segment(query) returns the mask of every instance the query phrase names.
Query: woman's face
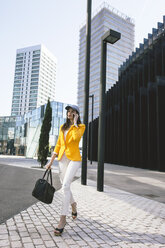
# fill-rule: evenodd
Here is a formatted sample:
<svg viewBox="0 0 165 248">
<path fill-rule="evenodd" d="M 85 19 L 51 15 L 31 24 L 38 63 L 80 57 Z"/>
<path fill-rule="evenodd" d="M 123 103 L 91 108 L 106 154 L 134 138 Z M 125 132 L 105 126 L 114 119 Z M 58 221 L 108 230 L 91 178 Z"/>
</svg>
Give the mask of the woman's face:
<svg viewBox="0 0 165 248">
<path fill-rule="evenodd" d="M 71 120 L 75 119 L 74 118 L 75 113 L 76 115 L 76 111 L 71 108 L 69 108 L 67 112 L 67 118 Z"/>
</svg>

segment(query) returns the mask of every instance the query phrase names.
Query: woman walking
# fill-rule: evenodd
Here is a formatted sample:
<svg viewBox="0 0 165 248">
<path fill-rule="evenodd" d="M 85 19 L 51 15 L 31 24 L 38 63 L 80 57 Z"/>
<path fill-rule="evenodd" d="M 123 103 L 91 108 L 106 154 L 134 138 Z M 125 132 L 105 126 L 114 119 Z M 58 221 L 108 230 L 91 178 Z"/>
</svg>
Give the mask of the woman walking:
<svg viewBox="0 0 165 248">
<path fill-rule="evenodd" d="M 66 122 L 60 126 L 60 130 L 58 139 L 52 156 L 50 162 L 46 166 L 47 169 L 50 169 L 53 162 L 56 156 L 58 156 L 59 166 L 59 172 L 60 180 L 62 184 L 62 189 L 63 197 L 61 215 L 59 223 L 57 227 L 54 231 L 55 235 L 57 236 L 61 235 L 64 229 L 66 222 L 66 216 L 68 215 L 69 205 L 71 203 L 72 211 L 72 217 L 74 220 L 77 216 L 77 204 L 74 199 L 70 187 L 71 183 L 75 175 L 81 164 L 81 157 L 79 147 L 79 143 L 82 136 L 85 130 L 85 125 L 81 123 L 80 116 L 80 112 L 78 106 L 74 105 L 69 105 L 65 108 L 67 111 L 67 115 Z"/>
</svg>

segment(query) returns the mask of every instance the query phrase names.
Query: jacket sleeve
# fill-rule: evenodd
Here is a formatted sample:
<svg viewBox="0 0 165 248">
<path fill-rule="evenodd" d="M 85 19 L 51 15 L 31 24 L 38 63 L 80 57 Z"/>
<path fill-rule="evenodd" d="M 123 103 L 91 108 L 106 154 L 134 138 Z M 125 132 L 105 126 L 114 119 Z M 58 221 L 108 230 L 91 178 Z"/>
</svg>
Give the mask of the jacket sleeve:
<svg viewBox="0 0 165 248">
<path fill-rule="evenodd" d="M 60 128 L 60 130 L 57 142 L 55 147 L 54 150 L 55 153 L 58 154 L 61 146 L 60 136 L 61 130 L 62 125 Z"/>
<path fill-rule="evenodd" d="M 80 140 L 84 133 L 85 129 L 85 124 L 83 124 L 79 127 L 74 127 L 73 126 L 72 135 L 73 140 Z"/>
</svg>

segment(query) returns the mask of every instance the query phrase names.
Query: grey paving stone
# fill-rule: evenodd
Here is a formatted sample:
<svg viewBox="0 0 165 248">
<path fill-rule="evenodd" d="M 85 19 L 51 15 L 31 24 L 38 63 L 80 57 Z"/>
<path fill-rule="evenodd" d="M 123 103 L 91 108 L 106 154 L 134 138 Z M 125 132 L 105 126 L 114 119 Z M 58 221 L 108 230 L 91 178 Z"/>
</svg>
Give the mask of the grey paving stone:
<svg viewBox="0 0 165 248">
<path fill-rule="evenodd" d="M 104 192 L 97 192 L 95 182 L 89 180 L 87 187 L 80 184 L 80 181 L 76 181 L 72 184 L 72 188 L 75 197 L 78 201 L 78 219 L 74 222 L 70 216 L 68 216 L 65 230 L 61 237 L 54 236 L 54 230 L 60 218 L 60 210 L 62 195 L 61 191 L 56 192 L 56 199 L 49 205 L 38 202 L 7 221 L 0 225 L 0 248 L 10 246 L 10 240 L 13 247 L 18 248 L 23 241 L 23 248 L 32 248 L 59 247 L 63 248 L 68 247 L 106 247 L 126 247 L 139 248 L 148 247 L 155 248 L 160 247 L 165 247 L 165 238 L 164 234 L 165 226 L 165 211 L 164 204 L 157 202 L 120 190 L 110 187 L 105 186 Z"/>
<path fill-rule="evenodd" d="M 75 242 L 81 247 L 87 245 L 87 243 L 85 241 L 81 240 Z"/>
<path fill-rule="evenodd" d="M 4 240 L 8 239 L 8 234 L 0 234 L 0 240 Z"/>
<path fill-rule="evenodd" d="M 39 245 L 42 244 L 40 245 L 44 244 L 42 239 L 40 238 L 34 238 L 36 239 L 32 238 L 32 240 L 35 246 L 36 245 Z"/>
<path fill-rule="evenodd" d="M 44 235 L 46 234 L 42 234 L 42 240 L 44 241 L 48 240 L 46 241 L 52 240 L 52 237 L 48 234 Z"/>
<path fill-rule="evenodd" d="M 35 248 L 45 248 L 45 245 L 35 245 Z"/>
<path fill-rule="evenodd" d="M 21 237 L 18 235 L 12 235 L 11 237 L 10 235 L 10 240 L 13 241 L 17 241 L 21 240 Z"/>
<path fill-rule="evenodd" d="M 19 241 L 11 241 L 11 247 L 14 248 L 22 248 L 23 246 L 21 242 Z"/>
<path fill-rule="evenodd" d="M 29 235 L 30 234 L 26 231 L 24 232 L 19 232 L 20 237 L 28 237 Z"/>
<path fill-rule="evenodd" d="M 7 239 L 4 240 L 0 240 L 0 247 L 3 246 L 10 245 L 10 243 L 8 239 L 6 240 Z"/>
<path fill-rule="evenodd" d="M 57 245 L 56 246 L 60 248 L 68 248 L 69 246 L 64 242 L 59 242 L 55 244 Z"/>
<path fill-rule="evenodd" d="M 40 239 L 41 238 L 39 234 L 37 233 L 31 233 L 30 236 L 32 239 Z"/>
<path fill-rule="evenodd" d="M 34 244 L 32 243 L 24 243 L 24 248 L 35 248 Z"/>
<path fill-rule="evenodd" d="M 67 239 L 69 238 L 66 238 L 65 241 L 68 245 L 74 245 L 78 242 L 79 242 L 81 241 L 76 241 L 76 242 L 71 238 Z"/>
<path fill-rule="evenodd" d="M 27 243 L 32 242 L 32 241 L 31 237 L 22 237 L 22 243 Z"/>
</svg>

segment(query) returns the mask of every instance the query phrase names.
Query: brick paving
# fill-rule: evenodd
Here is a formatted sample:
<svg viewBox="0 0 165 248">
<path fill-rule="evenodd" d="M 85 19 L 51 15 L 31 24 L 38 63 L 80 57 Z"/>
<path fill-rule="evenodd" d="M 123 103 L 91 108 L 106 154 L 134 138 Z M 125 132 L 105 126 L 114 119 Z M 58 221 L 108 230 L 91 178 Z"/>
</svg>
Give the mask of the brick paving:
<svg viewBox="0 0 165 248">
<path fill-rule="evenodd" d="M 105 248 L 110 247 L 137 248 L 150 247 L 152 248 L 165 247 L 165 204 L 141 197 L 134 194 L 119 190 L 109 186 L 105 186 L 104 192 L 98 192 L 96 189 L 96 184 L 93 180 L 88 180 L 88 186 L 81 185 L 80 179 L 72 183 L 72 188 L 78 204 L 78 217 L 76 220 L 72 220 L 71 216 L 68 216 L 65 230 L 61 237 L 54 236 L 54 229 L 59 221 L 62 194 L 60 190 L 55 193 L 52 204 L 49 205 L 39 202 L 22 211 L 21 212 L 0 225 L 0 248 L 17 248 L 21 247 L 30 248 L 51 248 L 56 247 L 63 248 L 67 247 L 76 248 L 82 247 L 83 248 Z"/>
</svg>

